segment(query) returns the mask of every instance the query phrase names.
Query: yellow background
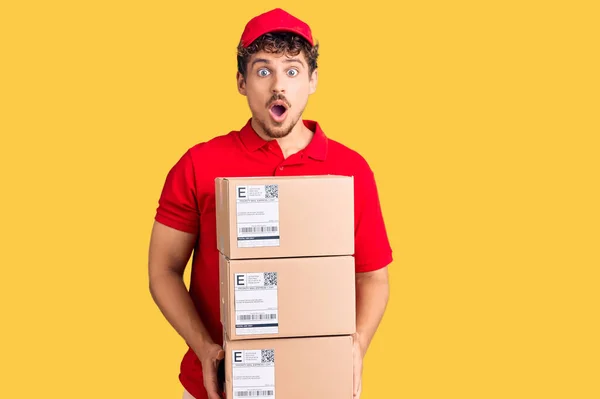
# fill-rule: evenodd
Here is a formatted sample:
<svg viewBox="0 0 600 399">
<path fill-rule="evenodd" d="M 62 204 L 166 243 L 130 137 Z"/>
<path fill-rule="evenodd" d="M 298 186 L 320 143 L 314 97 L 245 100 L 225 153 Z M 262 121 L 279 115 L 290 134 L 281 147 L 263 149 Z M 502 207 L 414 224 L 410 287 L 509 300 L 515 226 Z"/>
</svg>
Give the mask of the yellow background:
<svg viewBox="0 0 600 399">
<path fill-rule="evenodd" d="M 112 1 L 3 1 L 0 10 L 0 156 L 1 168 L 0 335 L 0 398 L 179 398 L 182 392 L 176 377 L 185 345 L 159 313 L 148 292 L 146 274 L 148 240 L 157 200 L 167 171 L 190 145 L 243 126 L 249 115 L 245 100 L 235 89 L 235 45 L 248 18 L 279 5 L 309 22 L 321 46 L 319 87 L 304 115 L 320 122 L 328 135 L 363 153 L 375 171 L 396 260 L 391 270 L 392 295 L 388 311 L 366 359 L 363 398 L 600 398 L 599 303 L 599 71 L 599 12 L 593 1 L 435 1 L 342 3 L 335 5 L 319 1 L 288 2 Z"/>
</svg>

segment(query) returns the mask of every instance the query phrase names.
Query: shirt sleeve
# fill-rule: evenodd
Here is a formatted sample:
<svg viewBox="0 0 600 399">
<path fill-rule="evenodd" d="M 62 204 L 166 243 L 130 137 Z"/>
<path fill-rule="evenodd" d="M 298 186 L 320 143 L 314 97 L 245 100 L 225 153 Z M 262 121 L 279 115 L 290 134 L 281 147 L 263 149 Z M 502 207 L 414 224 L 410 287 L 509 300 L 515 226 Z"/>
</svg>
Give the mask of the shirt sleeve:
<svg viewBox="0 0 600 399">
<path fill-rule="evenodd" d="M 364 166 L 360 172 L 355 175 L 355 267 L 357 273 L 379 270 L 392 262 L 392 251 L 388 237 L 382 213 L 377 186 L 374 174 L 370 167 L 365 162 Z"/>
<path fill-rule="evenodd" d="M 194 168 L 193 161 L 189 150 L 187 151 L 170 170 L 166 178 L 159 200 L 159 202 L 155 217 L 156 221 L 178 230 L 190 233 L 197 233 L 199 226 L 199 212 L 197 202 Z"/>
</svg>

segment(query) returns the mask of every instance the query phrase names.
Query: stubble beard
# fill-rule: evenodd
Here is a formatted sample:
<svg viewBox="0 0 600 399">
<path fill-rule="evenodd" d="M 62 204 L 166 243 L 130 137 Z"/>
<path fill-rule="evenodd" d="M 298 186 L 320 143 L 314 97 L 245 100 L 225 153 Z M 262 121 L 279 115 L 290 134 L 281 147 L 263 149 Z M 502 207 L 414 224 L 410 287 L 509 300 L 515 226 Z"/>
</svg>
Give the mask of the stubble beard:
<svg viewBox="0 0 600 399">
<path fill-rule="evenodd" d="M 300 119 L 302 115 L 302 111 L 293 119 L 289 119 L 281 123 L 278 123 L 271 121 L 274 126 L 270 127 L 262 120 L 256 120 L 264 133 L 270 138 L 274 139 L 286 137 L 288 135 L 289 135 Z M 288 125 L 284 124 L 289 121 Z M 291 118 L 291 114 L 287 117 Z"/>
</svg>

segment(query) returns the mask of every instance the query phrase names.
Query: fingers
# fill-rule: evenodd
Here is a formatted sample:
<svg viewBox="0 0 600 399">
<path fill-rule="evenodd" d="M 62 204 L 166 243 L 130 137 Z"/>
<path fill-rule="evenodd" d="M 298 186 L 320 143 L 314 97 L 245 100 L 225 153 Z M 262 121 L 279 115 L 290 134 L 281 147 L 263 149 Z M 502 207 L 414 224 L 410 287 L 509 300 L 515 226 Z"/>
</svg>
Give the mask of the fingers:
<svg viewBox="0 0 600 399">
<path fill-rule="evenodd" d="M 220 395 L 220 390 L 218 385 L 217 372 L 217 367 L 219 360 L 220 354 L 217 354 L 217 359 L 213 361 L 212 367 L 207 367 L 203 369 L 204 377 L 204 385 L 208 395 L 208 399 L 222 399 Z"/>
<path fill-rule="evenodd" d="M 218 393 L 213 391 L 208 391 L 207 389 L 207 394 L 209 399 L 222 399 Z"/>
<path fill-rule="evenodd" d="M 222 399 L 220 395 L 222 389 L 219 387 L 218 370 L 220 363 L 225 357 L 225 353 L 222 347 L 215 345 L 211 348 L 212 352 L 213 353 L 207 354 L 207 358 L 202 362 L 202 366 L 204 377 L 204 386 L 209 399 Z"/>
<path fill-rule="evenodd" d="M 359 393 L 360 389 L 361 380 L 359 375 L 356 374 L 359 374 L 355 372 L 354 374 L 353 387 L 353 393 L 355 397 Z"/>
<path fill-rule="evenodd" d="M 361 394 L 362 383 L 360 381 L 359 384 L 358 391 L 354 393 L 354 399 L 359 399 Z"/>
<path fill-rule="evenodd" d="M 218 387 L 217 386 L 217 382 L 215 374 L 214 376 L 214 371 L 211 371 L 211 375 L 209 376 L 205 375 L 204 382 L 205 388 L 207 392 L 208 396 L 209 399 L 221 399 Z"/>
<path fill-rule="evenodd" d="M 354 399 L 358 399 L 360 396 L 362 384 L 362 356 L 360 346 L 358 339 L 359 337 L 358 332 L 352 335 L 354 339 L 353 352 L 353 372 L 353 389 Z"/>
<path fill-rule="evenodd" d="M 353 381 L 353 391 L 355 396 L 358 392 L 361 378 L 360 367 L 357 363 L 356 357 L 354 360 Z"/>
<path fill-rule="evenodd" d="M 362 383 L 361 379 L 359 377 L 358 382 L 358 384 L 355 384 L 354 395 L 354 399 L 359 399 L 361 393 Z"/>
</svg>

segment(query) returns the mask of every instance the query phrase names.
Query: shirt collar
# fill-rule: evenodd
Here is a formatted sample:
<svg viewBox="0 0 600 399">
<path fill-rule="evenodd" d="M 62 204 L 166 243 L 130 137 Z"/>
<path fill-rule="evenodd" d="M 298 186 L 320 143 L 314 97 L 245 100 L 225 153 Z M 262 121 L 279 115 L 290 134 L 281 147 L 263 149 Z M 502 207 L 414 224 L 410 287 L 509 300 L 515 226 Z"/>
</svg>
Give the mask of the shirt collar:
<svg viewBox="0 0 600 399">
<path fill-rule="evenodd" d="M 316 160 L 324 161 L 326 159 L 328 143 L 328 139 L 319 125 L 318 122 L 310 120 L 303 120 L 304 125 L 314 133 L 313 137 L 310 142 L 303 151 L 305 155 Z M 245 125 L 240 131 L 240 137 L 244 145 L 249 151 L 253 152 L 261 148 L 269 142 L 264 140 L 256 133 L 251 124 L 251 119 L 249 119 Z"/>
</svg>

